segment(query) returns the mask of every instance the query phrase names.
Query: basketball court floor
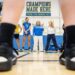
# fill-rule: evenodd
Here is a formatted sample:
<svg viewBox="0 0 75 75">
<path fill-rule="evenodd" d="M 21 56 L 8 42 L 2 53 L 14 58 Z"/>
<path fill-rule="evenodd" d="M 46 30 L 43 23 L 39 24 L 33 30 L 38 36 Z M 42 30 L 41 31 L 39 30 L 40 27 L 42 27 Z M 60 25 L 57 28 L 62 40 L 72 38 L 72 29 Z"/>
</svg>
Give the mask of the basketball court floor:
<svg viewBox="0 0 75 75">
<path fill-rule="evenodd" d="M 36 52 L 20 52 L 20 56 L 21 55 L 18 59 L 17 65 L 13 66 L 12 70 L 7 72 L 0 72 L 0 75 L 75 75 L 75 71 L 71 71 L 66 69 L 64 66 L 59 64 L 59 59 L 58 61 L 60 53 L 48 52 L 50 53 L 38 52 L 40 53 Z"/>
</svg>

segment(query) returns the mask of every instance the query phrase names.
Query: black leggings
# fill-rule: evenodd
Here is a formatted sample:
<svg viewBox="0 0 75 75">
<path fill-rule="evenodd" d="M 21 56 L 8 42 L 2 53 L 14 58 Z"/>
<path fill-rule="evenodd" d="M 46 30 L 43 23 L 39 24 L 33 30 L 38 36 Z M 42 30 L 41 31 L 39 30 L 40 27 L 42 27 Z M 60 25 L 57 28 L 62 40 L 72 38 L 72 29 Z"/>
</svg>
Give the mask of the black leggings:
<svg viewBox="0 0 75 75">
<path fill-rule="evenodd" d="M 47 42 L 45 50 L 47 51 L 50 45 L 50 44 L 51 39 L 54 45 L 56 50 L 59 48 L 56 41 L 55 34 L 48 34 L 47 37 Z"/>
</svg>

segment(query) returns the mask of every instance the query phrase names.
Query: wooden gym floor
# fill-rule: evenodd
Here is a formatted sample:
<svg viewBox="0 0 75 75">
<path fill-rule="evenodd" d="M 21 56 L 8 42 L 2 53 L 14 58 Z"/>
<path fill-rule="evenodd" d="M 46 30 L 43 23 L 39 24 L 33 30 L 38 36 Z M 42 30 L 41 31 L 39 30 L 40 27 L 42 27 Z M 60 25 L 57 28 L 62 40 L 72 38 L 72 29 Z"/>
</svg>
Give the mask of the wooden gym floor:
<svg viewBox="0 0 75 75">
<path fill-rule="evenodd" d="M 18 65 L 13 66 L 12 70 L 7 72 L 0 72 L 0 75 L 75 75 L 75 71 L 72 71 L 68 70 L 63 66 L 59 64 L 59 60 L 57 59 L 59 59 L 59 55 L 61 54 L 57 53 L 49 53 L 39 52 L 41 53 L 36 52 L 30 53 L 32 52 L 28 53 L 30 52 L 21 52 L 20 55 L 25 54 L 24 56 L 19 58 L 17 64 Z"/>
</svg>

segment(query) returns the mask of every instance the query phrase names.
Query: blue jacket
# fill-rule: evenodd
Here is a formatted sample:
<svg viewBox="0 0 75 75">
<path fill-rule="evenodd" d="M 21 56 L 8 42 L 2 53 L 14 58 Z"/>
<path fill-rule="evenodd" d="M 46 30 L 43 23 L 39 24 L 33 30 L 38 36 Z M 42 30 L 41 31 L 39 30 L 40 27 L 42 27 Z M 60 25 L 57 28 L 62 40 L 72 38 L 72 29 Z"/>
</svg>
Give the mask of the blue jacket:
<svg viewBox="0 0 75 75">
<path fill-rule="evenodd" d="M 34 25 L 33 31 L 33 35 L 40 36 L 44 35 L 43 34 L 44 28 L 41 26 L 36 25 L 35 27 Z"/>
</svg>

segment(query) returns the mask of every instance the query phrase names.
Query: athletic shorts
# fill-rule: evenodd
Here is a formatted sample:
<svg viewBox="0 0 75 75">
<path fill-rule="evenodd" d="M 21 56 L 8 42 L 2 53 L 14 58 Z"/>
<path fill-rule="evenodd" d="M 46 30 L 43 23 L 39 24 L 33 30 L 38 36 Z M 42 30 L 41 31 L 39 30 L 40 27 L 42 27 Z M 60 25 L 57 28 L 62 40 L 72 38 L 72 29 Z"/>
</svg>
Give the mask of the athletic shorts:
<svg viewBox="0 0 75 75">
<path fill-rule="evenodd" d="M 24 34 L 24 36 L 30 36 L 30 34 Z"/>
<path fill-rule="evenodd" d="M 19 39 L 19 34 L 14 34 L 14 38 L 17 39 Z"/>
</svg>

